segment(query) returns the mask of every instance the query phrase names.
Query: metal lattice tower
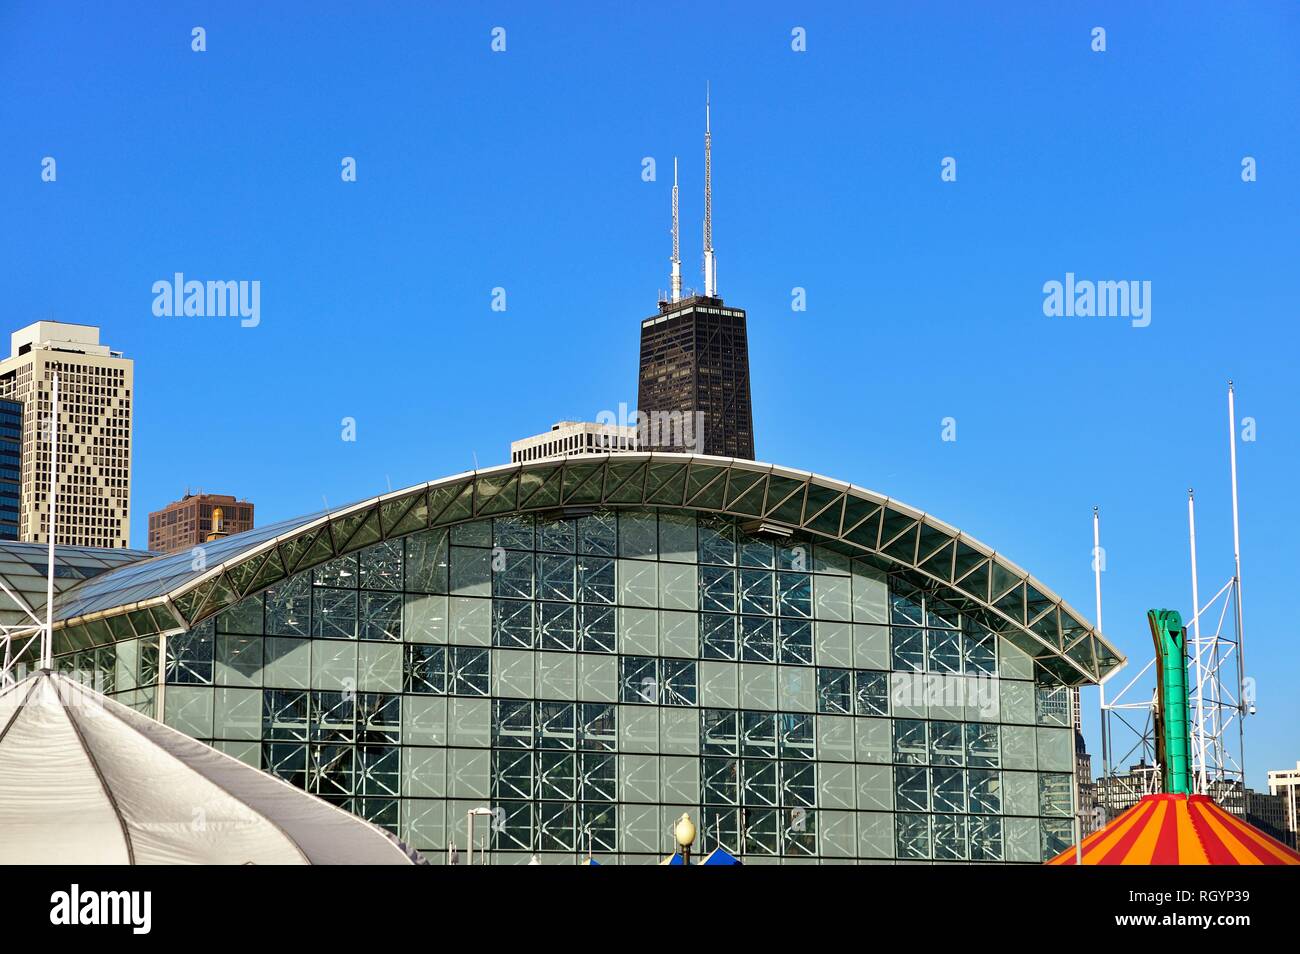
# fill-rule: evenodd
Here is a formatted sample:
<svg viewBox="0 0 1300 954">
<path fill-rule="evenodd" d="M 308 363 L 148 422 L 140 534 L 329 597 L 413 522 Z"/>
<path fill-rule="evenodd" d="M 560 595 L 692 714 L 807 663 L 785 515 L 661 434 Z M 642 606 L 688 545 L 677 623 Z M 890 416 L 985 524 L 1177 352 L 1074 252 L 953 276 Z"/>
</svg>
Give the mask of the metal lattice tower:
<svg viewBox="0 0 1300 954">
<path fill-rule="evenodd" d="M 1193 786 L 1197 793 L 1215 796 L 1231 811 L 1244 812 L 1245 763 L 1244 758 L 1244 722 L 1254 712 L 1253 695 L 1245 672 L 1236 445 L 1235 396 L 1232 383 L 1228 383 L 1228 414 L 1233 536 L 1233 575 L 1202 605 L 1199 582 L 1194 491 L 1188 490 L 1188 522 L 1192 607 L 1186 627 L 1188 632 L 1189 717 Z M 1113 797 L 1106 803 L 1110 817 L 1141 795 L 1162 789 L 1156 756 L 1154 726 L 1155 693 L 1145 694 L 1138 685 L 1154 667 L 1154 657 L 1108 701 L 1105 681 L 1100 688 L 1104 787 Z M 1097 627 L 1101 628 L 1100 550 L 1099 521 L 1094 509 L 1094 544 L 1097 597 Z M 1135 756 L 1152 770 L 1141 774 L 1120 774 Z"/>
</svg>

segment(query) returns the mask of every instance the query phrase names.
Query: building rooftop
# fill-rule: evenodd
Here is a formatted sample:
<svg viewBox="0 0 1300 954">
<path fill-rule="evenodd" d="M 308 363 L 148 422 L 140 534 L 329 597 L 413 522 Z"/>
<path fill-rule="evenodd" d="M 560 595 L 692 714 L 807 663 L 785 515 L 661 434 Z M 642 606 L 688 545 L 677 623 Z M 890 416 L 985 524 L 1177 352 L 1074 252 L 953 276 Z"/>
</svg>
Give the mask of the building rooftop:
<svg viewBox="0 0 1300 954">
<path fill-rule="evenodd" d="M 42 320 L 28 325 L 11 334 L 11 358 L 36 350 L 58 350 L 107 357 L 121 354 L 113 351 L 99 341 L 100 330 L 97 326 Z"/>
<path fill-rule="evenodd" d="M 995 551 L 934 517 L 872 491 L 802 471 L 737 459 L 639 452 L 549 459 L 467 472 L 326 511 L 320 511 L 205 544 L 206 565 L 196 569 L 190 552 L 161 556 L 120 551 L 69 552 L 79 566 L 95 559 L 122 560 L 117 566 L 95 566 L 93 574 L 61 590 L 56 612 L 56 651 L 95 645 L 136 634 L 193 626 L 242 598 L 295 573 L 393 536 L 509 512 L 553 512 L 571 508 L 652 506 L 746 517 L 773 533 L 797 532 L 888 568 L 905 569 L 926 578 L 951 604 L 980 609 L 992 627 L 1067 684 L 1094 683 L 1124 663 L 1124 657 L 1078 613 L 1042 583 Z M 30 559 L 27 575 L 39 579 L 38 564 Z"/>
</svg>

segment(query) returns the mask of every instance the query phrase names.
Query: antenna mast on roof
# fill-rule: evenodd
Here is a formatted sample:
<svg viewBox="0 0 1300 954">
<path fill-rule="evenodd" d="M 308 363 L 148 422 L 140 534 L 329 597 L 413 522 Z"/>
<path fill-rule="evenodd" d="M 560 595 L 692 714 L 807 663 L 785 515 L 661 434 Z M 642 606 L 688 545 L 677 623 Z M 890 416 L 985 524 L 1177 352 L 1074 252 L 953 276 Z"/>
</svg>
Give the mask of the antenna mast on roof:
<svg viewBox="0 0 1300 954">
<path fill-rule="evenodd" d="M 704 274 L 705 296 L 712 297 L 716 296 L 716 264 L 712 242 L 711 181 L 711 133 L 710 110 L 710 90 L 706 82 L 706 120 L 705 143 L 705 209 L 703 234 L 704 254 Z"/>
<path fill-rule="evenodd" d="M 674 156 L 674 182 L 672 190 L 672 243 L 671 302 L 678 302 L 681 297 L 681 270 L 679 252 L 679 197 L 678 174 L 678 159 Z"/>
</svg>

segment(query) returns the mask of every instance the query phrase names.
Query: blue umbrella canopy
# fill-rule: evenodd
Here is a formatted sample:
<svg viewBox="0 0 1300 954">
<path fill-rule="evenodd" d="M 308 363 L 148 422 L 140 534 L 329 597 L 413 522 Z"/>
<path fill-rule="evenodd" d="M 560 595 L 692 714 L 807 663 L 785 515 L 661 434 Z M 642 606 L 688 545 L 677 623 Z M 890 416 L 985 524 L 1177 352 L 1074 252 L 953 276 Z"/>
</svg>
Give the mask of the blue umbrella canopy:
<svg viewBox="0 0 1300 954">
<path fill-rule="evenodd" d="M 732 855 L 724 849 L 719 847 L 714 849 L 700 864 L 705 865 L 740 865 L 743 863 L 739 859 Z"/>
</svg>

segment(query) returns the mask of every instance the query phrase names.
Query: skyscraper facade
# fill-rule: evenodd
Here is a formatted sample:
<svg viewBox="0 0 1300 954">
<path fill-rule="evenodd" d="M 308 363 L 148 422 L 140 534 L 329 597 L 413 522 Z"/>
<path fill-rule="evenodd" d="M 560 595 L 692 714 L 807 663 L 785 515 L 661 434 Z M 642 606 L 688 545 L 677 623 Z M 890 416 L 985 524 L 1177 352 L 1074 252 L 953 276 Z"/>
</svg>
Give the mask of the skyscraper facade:
<svg viewBox="0 0 1300 954">
<path fill-rule="evenodd" d="M 642 322 L 638 398 L 638 409 L 646 415 L 641 442 L 641 448 L 751 459 L 755 457 L 750 389 L 745 311 L 726 307 L 721 298 L 698 295 L 681 300 L 661 302 L 659 314 Z"/>
<path fill-rule="evenodd" d="M 0 362 L 0 397 L 18 403 L 22 409 L 22 456 L 18 539 L 31 542 L 48 542 L 50 505 L 48 488 L 51 447 L 48 425 L 52 404 L 52 381 L 56 372 L 59 378 L 59 469 L 55 540 L 56 544 L 126 549 L 129 544 L 133 362 L 99 342 L 98 327 L 39 320 L 11 335 L 11 356 Z"/>
<path fill-rule="evenodd" d="M 22 418 L 22 405 L 16 401 L 0 400 L 0 540 L 18 540 L 19 516 L 21 508 Z"/>
</svg>

